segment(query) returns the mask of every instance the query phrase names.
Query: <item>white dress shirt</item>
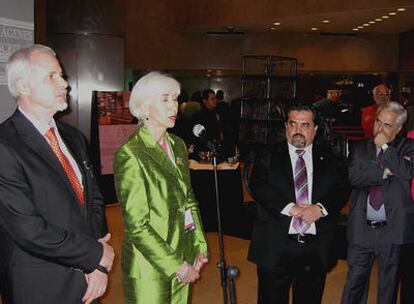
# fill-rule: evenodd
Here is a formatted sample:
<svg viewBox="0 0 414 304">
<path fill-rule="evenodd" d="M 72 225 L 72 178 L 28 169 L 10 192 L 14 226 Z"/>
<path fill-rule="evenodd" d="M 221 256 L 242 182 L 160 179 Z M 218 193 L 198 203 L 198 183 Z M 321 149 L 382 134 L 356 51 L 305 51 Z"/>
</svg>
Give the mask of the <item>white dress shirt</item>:
<svg viewBox="0 0 414 304">
<path fill-rule="evenodd" d="M 312 144 L 304 148 L 305 152 L 302 157 L 305 163 L 307 173 L 308 195 L 308 202 L 312 204 L 312 197 L 313 175 L 313 166 L 312 149 L 313 145 Z M 281 212 L 281 214 L 292 217 L 290 224 L 289 230 L 288 234 L 296 234 L 300 233 L 293 227 L 293 218 L 289 213 L 291 209 L 295 204 L 294 202 L 289 202 Z M 288 143 L 288 147 L 291 163 L 292 171 L 294 175 L 296 162 L 299 158 L 296 152 L 299 149 Z M 311 234 L 316 235 L 316 226 L 313 222 L 305 233 L 306 234 Z M 326 210 L 322 204 L 316 203 L 321 207 L 323 211 L 324 217 L 328 214 Z"/>
</svg>

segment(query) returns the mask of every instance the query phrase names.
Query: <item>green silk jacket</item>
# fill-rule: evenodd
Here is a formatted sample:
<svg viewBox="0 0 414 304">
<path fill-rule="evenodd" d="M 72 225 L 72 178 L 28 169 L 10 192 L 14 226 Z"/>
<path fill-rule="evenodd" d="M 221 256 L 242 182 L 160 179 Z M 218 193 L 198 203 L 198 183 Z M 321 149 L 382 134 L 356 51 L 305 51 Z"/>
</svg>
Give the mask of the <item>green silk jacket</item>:
<svg viewBox="0 0 414 304">
<path fill-rule="evenodd" d="M 114 162 L 115 180 L 118 198 L 122 211 L 124 226 L 124 238 L 122 246 L 122 268 L 124 276 L 140 279 L 150 278 L 155 279 L 170 279 L 174 277 L 175 272 L 185 260 L 191 265 L 198 253 L 207 252 L 207 245 L 204 235 L 197 202 L 194 196 L 190 181 L 187 151 L 184 141 L 177 136 L 167 133 L 166 137 L 173 153 L 176 165 L 171 161 L 146 128 L 142 126 L 117 151 Z M 195 230 L 186 233 L 184 227 L 184 212 L 189 208 L 195 223 Z"/>
</svg>

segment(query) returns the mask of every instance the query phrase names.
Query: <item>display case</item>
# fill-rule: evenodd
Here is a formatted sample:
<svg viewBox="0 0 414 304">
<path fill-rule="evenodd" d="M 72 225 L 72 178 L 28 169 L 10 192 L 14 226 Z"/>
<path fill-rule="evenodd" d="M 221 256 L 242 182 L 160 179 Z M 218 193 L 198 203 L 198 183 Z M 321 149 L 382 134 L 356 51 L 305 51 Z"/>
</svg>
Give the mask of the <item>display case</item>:
<svg viewBox="0 0 414 304">
<path fill-rule="evenodd" d="M 274 144 L 283 139 L 284 107 L 293 101 L 296 95 L 296 87 L 297 59 L 271 55 L 265 56 L 243 56 L 243 73 L 241 83 L 241 93 L 242 91 L 240 130 L 239 139 L 242 146 L 246 143 L 259 144 Z"/>
</svg>

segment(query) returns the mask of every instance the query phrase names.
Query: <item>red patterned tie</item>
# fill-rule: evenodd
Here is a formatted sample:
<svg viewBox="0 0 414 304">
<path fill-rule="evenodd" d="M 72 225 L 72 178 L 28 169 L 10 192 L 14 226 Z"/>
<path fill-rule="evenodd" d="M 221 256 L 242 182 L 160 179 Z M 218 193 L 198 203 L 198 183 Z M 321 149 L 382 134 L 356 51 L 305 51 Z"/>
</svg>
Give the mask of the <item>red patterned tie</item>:
<svg viewBox="0 0 414 304">
<path fill-rule="evenodd" d="M 62 151 L 59 145 L 54 129 L 50 128 L 45 135 L 48 140 L 53 151 L 57 157 L 66 173 L 71 184 L 81 205 L 84 206 L 84 202 L 83 191 L 82 187 L 69 161 Z"/>
</svg>

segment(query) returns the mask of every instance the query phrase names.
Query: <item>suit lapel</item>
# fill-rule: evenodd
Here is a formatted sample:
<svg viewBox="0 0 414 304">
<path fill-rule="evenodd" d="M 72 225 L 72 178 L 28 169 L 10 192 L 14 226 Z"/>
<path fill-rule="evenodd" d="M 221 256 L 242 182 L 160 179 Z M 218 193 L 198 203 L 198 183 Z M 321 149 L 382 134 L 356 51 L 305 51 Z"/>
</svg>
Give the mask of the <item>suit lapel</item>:
<svg viewBox="0 0 414 304">
<path fill-rule="evenodd" d="M 292 168 L 292 164 L 288 148 L 288 143 L 284 142 L 278 146 L 278 161 L 281 164 L 278 166 L 284 174 L 281 176 L 279 171 L 276 167 L 275 173 L 279 179 L 282 177 L 281 182 L 285 184 L 284 190 L 286 188 L 287 197 L 293 200 L 291 201 L 296 201 L 295 195 L 294 182 L 294 178 Z"/>
<path fill-rule="evenodd" d="M 55 171 L 66 185 L 77 200 L 76 195 L 72 187 L 65 171 L 46 140 L 39 132 L 33 124 L 22 114 L 17 110 L 12 117 L 17 132 L 24 142 Z"/>
<path fill-rule="evenodd" d="M 147 154 L 153 160 L 160 165 L 162 169 L 177 178 L 181 178 L 179 171 L 159 145 L 153 138 L 146 128 L 142 126 L 138 131 L 138 135 L 137 139 L 142 142 L 142 144 L 147 148 L 142 151 Z M 175 155 L 175 152 L 171 144 L 171 147 Z M 168 141 L 168 135 L 167 138 Z"/>
</svg>

